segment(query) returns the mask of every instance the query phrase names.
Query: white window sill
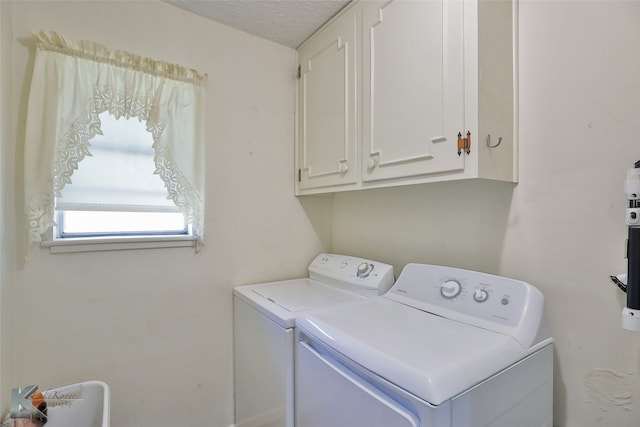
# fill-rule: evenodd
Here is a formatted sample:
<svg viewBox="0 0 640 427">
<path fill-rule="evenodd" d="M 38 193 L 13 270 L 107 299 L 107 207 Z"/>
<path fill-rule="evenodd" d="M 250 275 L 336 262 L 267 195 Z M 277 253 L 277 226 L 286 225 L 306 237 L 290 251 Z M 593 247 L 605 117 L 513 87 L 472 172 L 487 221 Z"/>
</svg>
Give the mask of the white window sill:
<svg viewBox="0 0 640 427">
<path fill-rule="evenodd" d="M 137 236 L 133 237 L 86 238 L 70 238 L 58 240 L 46 241 L 41 243 L 41 247 L 48 248 L 51 254 L 106 251 L 134 250 L 143 249 L 172 248 L 187 247 L 196 248 L 197 244 L 197 238 L 193 236 L 154 236 L 144 237 Z"/>
</svg>

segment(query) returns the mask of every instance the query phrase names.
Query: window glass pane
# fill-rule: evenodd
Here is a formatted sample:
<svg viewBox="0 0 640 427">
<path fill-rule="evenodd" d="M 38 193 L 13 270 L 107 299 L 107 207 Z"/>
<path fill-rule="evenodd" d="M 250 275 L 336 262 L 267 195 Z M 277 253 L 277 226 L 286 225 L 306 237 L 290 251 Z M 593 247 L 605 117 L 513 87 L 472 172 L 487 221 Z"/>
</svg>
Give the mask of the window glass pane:
<svg viewBox="0 0 640 427">
<path fill-rule="evenodd" d="M 93 235 L 144 234 L 188 234 L 183 213 L 160 213 L 138 212 L 102 212 L 80 211 L 64 211 L 59 222 L 61 227 L 60 234 Z"/>
</svg>

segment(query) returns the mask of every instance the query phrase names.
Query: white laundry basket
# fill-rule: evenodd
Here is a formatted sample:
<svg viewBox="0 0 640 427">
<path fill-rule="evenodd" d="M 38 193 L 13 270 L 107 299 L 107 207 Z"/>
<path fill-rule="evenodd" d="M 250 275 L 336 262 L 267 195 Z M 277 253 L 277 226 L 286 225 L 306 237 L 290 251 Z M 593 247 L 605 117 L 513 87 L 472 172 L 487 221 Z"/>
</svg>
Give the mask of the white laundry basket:
<svg viewBox="0 0 640 427">
<path fill-rule="evenodd" d="M 48 406 L 47 413 L 47 422 L 44 427 L 110 427 L 110 388 L 105 382 L 93 380 L 42 391 Z"/>
</svg>

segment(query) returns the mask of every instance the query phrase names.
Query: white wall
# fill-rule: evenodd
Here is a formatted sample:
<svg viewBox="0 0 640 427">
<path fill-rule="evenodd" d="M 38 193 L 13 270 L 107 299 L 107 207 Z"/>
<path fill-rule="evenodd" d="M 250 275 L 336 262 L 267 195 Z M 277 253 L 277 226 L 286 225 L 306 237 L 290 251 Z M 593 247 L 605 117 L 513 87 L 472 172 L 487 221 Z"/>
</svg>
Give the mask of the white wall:
<svg viewBox="0 0 640 427">
<path fill-rule="evenodd" d="M 3 239 L 2 256 L 13 280 L 2 283 L 2 345 L 9 355 L 2 372 L 2 391 L 7 405 L 7 389 L 37 383 L 42 389 L 89 379 L 102 379 L 112 386 L 112 426 L 227 426 L 233 423 L 232 319 L 232 286 L 302 276 L 311 258 L 330 244 L 330 212 L 327 205 L 314 200 L 299 201 L 293 197 L 293 137 L 295 70 L 293 50 L 208 21 L 159 1 L 73 1 L 19 1 L 11 3 L 13 31 L 9 48 L 3 46 L 1 59 L 10 56 L 14 78 L 8 85 L 16 90 L 1 106 L 17 112 L 11 123 L 18 142 L 1 133 L 3 153 L 12 153 L 1 165 L 10 179 L 2 180 L 2 194 L 21 205 L 21 136 L 32 53 L 18 39 L 30 36 L 30 31 L 53 30 L 71 38 L 91 40 L 116 48 L 198 69 L 210 75 L 207 90 L 207 201 L 205 246 L 197 256 L 189 249 L 152 250 L 56 255 L 38 249 L 24 266 L 15 253 L 22 219 L 7 205 L 1 216 L 13 227 Z"/>
<path fill-rule="evenodd" d="M 524 279 L 540 288 L 545 296 L 555 342 L 555 426 L 583 427 L 600 426 L 637 427 L 640 419 L 640 334 L 623 331 L 619 324 L 624 295 L 608 281 L 608 276 L 626 271 L 624 252 L 626 202 L 622 189 L 626 171 L 640 156 L 640 2 L 520 1 L 520 182 L 517 186 L 486 182 L 459 182 L 335 195 L 333 221 L 333 250 L 392 262 L 398 272 L 408 262 L 441 263 Z"/>
<path fill-rule="evenodd" d="M 0 2 L 0 165 L 4 165 L 7 157 L 7 148 L 9 144 L 4 143 L 10 139 L 10 130 L 12 114 L 9 92 L 11 85 L 11 72 L 10 61 L 11 57 L 9 47 L 11 43 L 11 33 L 12 24 L 10 19 L 11 9 L 11 3 Z M 6 237 L 6 230 L 10 229 L 5 210 L 7 205 L 6 194 L 3 190 L 0 194 L 0 308 L 4 299 L 4 284 L 8 283 L 7 252 L 8 243 Z M 0 373 L 5 372 L 5 353 L 7 346 L 2 344 L 2 339 L 5 335 L 5 328 L 8 323 L 5 311 L 0 309 Z M 4 183 L 8 180 L 7 168 L 3 167 L 0 173 L 0 188 L 4 188 Z M 9 391 L 4 389 L 0 374 L 0 402 L 4 401 L 4 396 Z"/>
</svg>

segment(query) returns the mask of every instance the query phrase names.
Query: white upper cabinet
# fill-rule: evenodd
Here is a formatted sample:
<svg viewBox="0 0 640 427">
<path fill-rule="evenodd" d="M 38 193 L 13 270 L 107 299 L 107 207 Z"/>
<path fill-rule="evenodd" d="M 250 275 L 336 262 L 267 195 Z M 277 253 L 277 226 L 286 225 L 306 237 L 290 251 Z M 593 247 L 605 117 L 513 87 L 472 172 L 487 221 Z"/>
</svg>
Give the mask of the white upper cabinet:
<svg viewBox="0 0 640 427">
<path fill-rule="evenodd" d="M 384 179 L 389 179 L 463 170 L 465 157 L 457 154 L 457 149 L 452 149 L 457 143 L 457 134 L 464 128 L 463 35 L 459 24 L 463 17 L 462 2 L 416 1 L 366 2 L 363 9 L 362 130 L 362 180 L 366 182 Z"/>
<path fill-rule="evenodd" d="M 359 17 L 352 14 L 344 14 L 327 26 L 305 45 L 305 49 L 300 51 L 298 56 L 299 62 L 298 75 L 299 79 L 298 94 L 297 162 L 298 186 L 300 190 L 320 188 L 357 183 L 358 177 L 356 141 L 358 133 L 356 125 L 357 103 L 356 66 L 357 51 L 356 45 Z"/>
<path fill-rule="evenodd" d="M 300 77 L 298 91 L 296 158 L 296 194 L 311 194 L 458 179 L 482 178 L 517 182 L 517 150 L 514 114 L 514 83 L 516 79 L 514 55 L 514 3 L 510 0 L 396 0 L 354 2 L 336 18 L 321 29 L 299 48 Z"/>
</svg>

